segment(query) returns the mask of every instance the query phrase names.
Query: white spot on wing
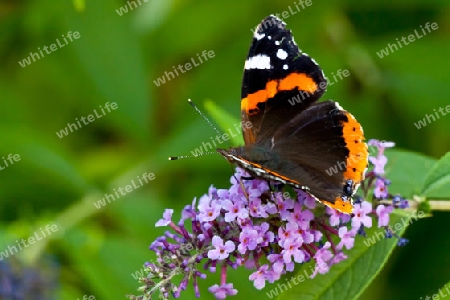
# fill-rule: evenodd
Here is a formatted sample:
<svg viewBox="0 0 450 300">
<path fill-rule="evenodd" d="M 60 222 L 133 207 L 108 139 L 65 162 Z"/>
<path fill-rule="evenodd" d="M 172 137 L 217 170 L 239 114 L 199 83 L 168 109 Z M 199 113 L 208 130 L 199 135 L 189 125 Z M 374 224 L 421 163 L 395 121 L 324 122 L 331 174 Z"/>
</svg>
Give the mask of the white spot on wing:
<svg viewBox="0 0 450 300">
<path fill-rule="evenodd" d="M 288 69 L 288 65 L 286 64 L 284 64 L 283 67 L 284 70 L 287 70 Z"/>
<path fill-rule="evenodd" d="M 277 54 L 276 54 L 279 59 L 284 60 L 286 59 L 288 55 L 286 51 L 282 49 L 278 49 Z"/>
<path fill-rule="evenodd" d="M 264 33 L 260 34 L 256 31 L 254 33 L 254 37 L 258 40 L 260 40 L 265 37 L 265 34 Z"/>
<path fill-rule="evenodd" d="M 245 63 L 245 69 L 271 69 L 271 66 L 270 57 L 267 56 L 262 54 L 261 54 L 254 56 L 247 59 Z"/>
</svg>

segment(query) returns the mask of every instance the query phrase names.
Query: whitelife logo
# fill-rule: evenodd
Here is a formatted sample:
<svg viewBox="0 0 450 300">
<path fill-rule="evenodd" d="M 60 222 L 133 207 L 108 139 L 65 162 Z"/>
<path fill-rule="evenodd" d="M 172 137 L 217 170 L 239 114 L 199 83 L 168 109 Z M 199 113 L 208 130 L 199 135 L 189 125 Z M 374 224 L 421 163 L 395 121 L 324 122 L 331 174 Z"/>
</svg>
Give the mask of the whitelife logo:
<svg viewBox="0 0 450 300">
<path fill-rule="evenodd" d="M 240 122 L 239 124 L 235 124 L 234 127 L 235 132 L 233 132 L 232 128 L 228 128 L 229 136 L 226 132 L 220 135 L 216 135 L 215 137 L 210 137 L 211 141 L 213 145 L 209 142 L 203 142 L 201 146 L 190 152 L 194 156 L 200 156 L 207 152 L 217 148 L 218 146 L 219 145 L 230 139 L 230 135 L 232 137 L 240 136 L 238 135 L 242 134 L 242 130 L 252 128 L 252 124 L 249 120 L 245 122 Z"/>
<path fill-rule="evenodd" d="M 397 42 L 397 44 L 392 44 L 388 43 L 388 46 L 378 52 L 376 52 L 379 57 L 382 58 L 400 49 L 396 46 L 398 45 L 401 49 L 403 47 L 402 42 L 405 46 L 413 42 L 417 39 L 415 38 L 419 39 L 431 32 L 431 28 L 433 30 L 437 30 L 439 25 L 435 22 L 432 23 L 428 22 L 424 25 L 427 30 L 427 32 L 420 24 L 420 28 L 421 28 L 424 35 L 420 35 L 417 31 L 418 30 L 414 30 L 414 34 L 410 34 L 407 38 L 404 36 L 403 35 L 401 39 L 396 38 Z M 405 40 L 408 39 L 409 43 Z"/>
<path fill-rule="evenodd" d="M 29 237 L 27 240 L 23 239 L 19 242 L 20 241 L 16 240 L 16 246 L 8 246 L 6 250 L 2 252 L 0 252 L 0 260 L 2 260 L 17 253 L 25 248 L 30 246 L 46 237 L 50 235 L 58 230 L 58 226 L 55 224 L 51 225 L 47 224 L 44 230 L 40 227 L 40 234 L 36 231 L 33 236 Z M 18 246 L 19 250 L 17 248 Z M 27 243 L 28 240 L 28 245 Z"/>
<path fill-rule="evenodd" d="M 271 299 L 278 296 L 280 294 L 292 288 L 291 282 L 295 286 L 302 282 L 306 279 L 312 279 L 315 277 L 311 277 L 314 273 L 314 269 L 311 265 L 310 268 L 311 274 L 308 274 L 306 269 L 303 271 L 304 275 L 300 274 L 300 275 L 289 277 L 291 278 L 285 278 L 286 282 L 285 284 L 281 283 L 278 283 L 276 287 L 272 289 L 268 292 L 266 292 L 267 298 Z M 321 266 L 326 267 L 326 263 L 322 262 L 317 262 L 317 265 L 323 267 Z"/>
<path fill-rule="evenodd" d="M 445 298 L 446 299 L 450 299 L 446 297 L 450 295 L 450 284 L 445 284 L 442 288 L 438 289 L 439 294 L 437 293 L 430 296 L 428 295 L 424 297 L 426 298 L 420 297 L 420 299 L 429 300 L 440 300 Z M 447 292 L 447 295 L 444 290 L 444 293 L 443 291 L 444 287 Z"/>
<path fill-rule="evenodd" d="M 425 118 L 414 123 L 414 124 L 418 130 L 419 129 L 426 126 L 428 120 L 428 124 L 437 120 L 433 114 L 425 114 Z M 450 113 L 450 105 L 447 105 L 445 108 L 446 113 L 445 111 L 444 113 L 444 108 L 440 107 L 438 110 L 441 114 L 443 116 L 447 115 L 447 113 Z M 440 117 L 440 116 L 436 110 L 435 108 L 434 111 L 434 112 L 438 120 Z"/>
<path fill-rule="evenodd" d="M 144 1 L 144 4 L 150 0 L 137 0 L 135 1 L 127 1 L 127 4 L 123 6 L 118 9 L 116 9 L 116 13 L 120 16 L 121 16 L 129 12 L 128 7 L 130 8 L 130 11 L 133 10 L 139 6 L 137 5 L 142 6 Z M 137 3 L 135 2 L 138 2 L 138 5 Z"/>
<path fill-rule="evenodd" d="M 274 16 L 283 21 L 291 16 L 296 14 L 303 10 L 312 5 L 312 0 L 307 0 L 305 1 L 301 0 L 297 1 L 299 2 L 294 2 L 295 10 L 289 5 L 287 10 L 280 13 L 275 13 Z M 266 29 L 274 25 L 271 21 L 267 21 L 262 24 L 262 28 Z M 257 26 L 251 29 L 250 29 L 253 34 L 256 30 Z"/>
<path fill-rule="evenodd" d="M 78 117 L 75 119 L 78 126 L 74 123 L 67 123 L 67 126 L 59 131 L 60 132 L 56 132 L 56 135 L 61 139 L 69 134 L 70 133 L 75 131 L 73 130 L 77 130 L 83 126 L 80 122 L 80 121 L 85 125 L 87 125 L 92 122 L 106 115 L 105 108 L 108 113 L 112 112 L 111 111 L 111 110 L 115 110 L 119 107 L 118 106 L 116 102 L 112 102 L 111 105 L 108 101 L 103 108 L 102 105 L 99 106 L 101 110 L 102 114 L 99 114 L 96 109 L 93 110 L 94 114 L 91 114 L 86 117 L 82 116 L 79 121 Z"/>
<path fill-rule="evenodd" d="M 105 197 L 98 201 L 93 203 L 96 208 L 99 209 L 105 206 L 106 206 L 107 203 L 111 203 L 111 201 L 114 201 L 122 196 L 123 196 L 144 185 L 145 184 L 141 181 L 144 180 L 146 184 L 150 181 L 155 179 L 155 174 L 153 173 L 143 173 L 142 178 L 139 176 L 137 176 L 138 182 L 139 180 L 140 185 L 136 185 L 134 178 L 131 182 L 131 184 L 127 185 L 123 188 L 124 187 L 119 187 L 117 190 L 113 188 L 114 194 L 104 194 Z M 116 197 L 113 196 L 115 195 Z"/>
<path fill-rule="evenodd" d="M 0 171 L 5 169 L 11 165 L 13 165 L 15 161 L 16 162 L 17 162 L 21 160 L 21 158 L 19 154 L 14 154 L 10 153 L 7 158 L 6 160 L 5 157 L 2 157 L 4 163 L 4 167 L 3 167 L 0 162 Z M 10 163 L 8 165 L 7 159 Z"/>
<path fill-rule="evenodd" d="M 195 67 L 199 66 L 204 62 L 205 62 L 210 58 L 214 58 L 215 54 L 213 50 L 203 50 L 201 56 L 197 53 L 198 63 L 195 62 L 197 61 L 193 58 L 191 58 L 192 65 L 189 61 L 183 65 L 179 64 L 177 67 L 173 66 L 173 71 L 174 71 L 176 75 L 171 71 L 165 71 L 164 75 L 158 78 L 156 79 L 158 80 L 153 80 L 154 84 L 158 87 L 163 84 L 164 84 L 174 78 L 180 75 L 180 73 L 178 73 L 178 69 L 181 73 L 184 73 L 192 69 L 193 65 Z M 204 61 L 200 58 L 203 57 Z"/>
<path fill-rule="evenodd" d="M 63 39 L 65 43 L 64 44 L 60 42 L 59 38 L 56 39 L 57 44 L 52 44 L 48 47 L 49 46 L 44 46 L 42 50 L 39 46 L 38 48 L 38 52 L 40 53 L 36 53 L 30 52 L 29 56 L 21 61 L 18 62 L 21 67 L 23 68 L 31 64 L 31 63 L 44 57 L 44 51 L 46 54 L 50 54 L 55 51 L 69 44 L 69 43 L 64 35 L 62 35 Z M 72 42 L 75 40 L 80 38 L 80 33 L 77 31 L 73 32 L 73 34 L 70 30 L 67 34 L 67 38 Z"/>
<path fill-rule="evenodd" d="M 334 71 L 332 74 L 333 81 L 330 80 L 328 83 L 324 81 L 319 84 L 318 89 L 316 92 L 324 90 L 329 86 L 330 86 L 337 82 L 339 80 L 336 78 L 336 74 L 338 76 L 340 80 L 342 80 L 347 77 L 351 75 L 350 74 L 349 70 L 345 69 L 344 70 L 338 69 L 335 75 Z M 306 98 L 310 96 L 311 94 L 306 91 L 301 90 L 298 95 L 293 97 L 287 101 L 293 106 L 297 104 L 302 103 L 305 99 Z M 307 89 L 312 89 L 312 87 L 308 86 Z"/>
<path fill-rule="evenodd" d="M 406 217 L 401 218 L 401 220 L 393 225 L 390 225 L 389 228 L 391 232 L 395 233 L 400 231 L 419 219 L 423 218 L 425 217 L 425 213 L 423 211 L 419 211 L 416 215 L 416 212 L 414 211 Z M 363 241 L 367 248 L 375 244 L 379 241 L 381 240 L 385 240 L 386 234 L 386 230 L 381 230 L 377 232 L 371 237 L 368 237 L 365 239 Z"/>
</svg>

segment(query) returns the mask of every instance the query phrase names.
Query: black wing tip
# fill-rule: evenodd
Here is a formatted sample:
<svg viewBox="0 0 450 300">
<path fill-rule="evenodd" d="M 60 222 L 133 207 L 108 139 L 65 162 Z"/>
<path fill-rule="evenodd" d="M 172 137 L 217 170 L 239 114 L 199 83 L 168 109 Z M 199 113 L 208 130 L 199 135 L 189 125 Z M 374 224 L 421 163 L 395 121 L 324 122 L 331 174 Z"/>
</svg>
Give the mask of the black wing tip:
<svg viewBox="0 0 450 300">
<path fill-rule="evenodd" d="M 268 20 L 270 20 L 274 23 L 272 24 L 282 25 L 286 25 L 286 23 L 281 19 L 275 15 L 273 14 L 272 14 L 268 16 L 261 22 Z"/>
<path fill-rule="evenodd" d="M 286 28 L 286 23 L 284 22 L 276 16 L 272 14 L 263 19 L 259 24 L 256 29 L 256 32 L 260 34 L 263 33 L 267 32 L 269 30 L 274 27 L 284 29 Z"/>
</svg>

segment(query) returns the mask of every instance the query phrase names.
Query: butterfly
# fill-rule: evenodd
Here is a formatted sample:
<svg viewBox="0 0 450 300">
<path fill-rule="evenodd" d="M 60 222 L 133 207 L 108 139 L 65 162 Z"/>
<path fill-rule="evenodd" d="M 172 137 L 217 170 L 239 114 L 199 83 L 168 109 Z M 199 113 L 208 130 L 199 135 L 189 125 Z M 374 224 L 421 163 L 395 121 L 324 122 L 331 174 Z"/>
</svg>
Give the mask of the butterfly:
<svg viewBox="0 0 450 300">
<path fill-rule="evenodd" d="M 244 146 L 227 149 L 217 149 L 228 161 L 244 169 L 254 177 L 289 185 L 308 193 L 320 202 L 343 213 L 351 214 L 354 206 L 352 198 L 364 177 L 368 162 L 368 149 L 364 141 L 363 130 L 359 122 L 336 102 L 330 100 L 318 102 L 327 87 L 327 80 L 318 64 L 310 57 L 299 49 L 285 23 L 272 15 L 267 17 L 256 27 L 244 68 L 241 95 L 241 115 L 242 123 L 251 122 L 252 126 L 243 127 Z"/>
</svg>

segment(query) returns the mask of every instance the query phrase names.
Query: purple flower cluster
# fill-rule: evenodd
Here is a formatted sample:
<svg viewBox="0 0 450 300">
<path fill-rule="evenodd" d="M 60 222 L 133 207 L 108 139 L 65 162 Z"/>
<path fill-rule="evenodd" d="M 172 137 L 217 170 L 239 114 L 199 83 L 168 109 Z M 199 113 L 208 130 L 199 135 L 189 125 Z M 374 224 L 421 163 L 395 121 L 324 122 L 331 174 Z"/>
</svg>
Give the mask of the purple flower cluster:
<svg viewBox="0 0 450 300">
<path fill-rule="evenodd" d="M 392 205 L 385 206 L 384 204 L 381 204 L 376 207 L 376 213 L 379 217 L 378 222 L 378 227 L 384 227 L 386 230 L 386 237 L 391 238 L 393 235 L 399 239 L 398 244 L 400 246 L 405 245 L 408 241 L 407 239 L 401 238 L 397 235 L 388 227 L 389 221 L 389 216 L 394 208 L 404 209 L 409 207 L 408 201 L 399 195 L 393 195 L 388 192 L 388 187 L 391 182 L 387 178 L 383 176 L 385 172 L 384 168 L 388 160 L 384 154 L 384 150 L 395 146 L 395 143 L 371 139 L 368 143 L 369 147 L 371 146 L 377 148 L 377 156 L 369 156 L 369 162 L 373 165 L 373 169 L 366 175 L 366 179 L 362 188 L 366 195 L 368 190 L 370 189 L 375 180 L 375 187 L 373 190 L 374 203 L 377 200 L 392 200 Z"/>
<path fill-rule="evenodd" d="M 170 226 L 174 232 L 168 231 L 152 243 L 150 247 L 157 254 L 157 262 L 146 264 L 147 276 L 140 281 L 145 284 L 140 290 L 148 297 L 158 290 L 165 300 L 171 295 L 177 299 L 191 280 L 197 297 L 200 297 L 198 281 L 205 278 L 206 274 L 199 271 L 200 267 L 211 272 L 220 271 L 220 283 L 210 287 L 209 291 L 215 295 L 216 299 L 224 299 L 228 296 L 236 295 L 237 291 L 227 279 L 227 269 L 242 267 L 255 271 L 248 277 L 257 289 L 262 289 L 267 282 L 272 283 L 280 279 L 283 274 L 294 271 L 294 265 L 314 261 L 315 265 L 311 278 L 319 274 L 326 274 L 332 266 L 347 258 L 345 251 L 353 248 L 356 235 L 365 235 L 364 228 L 372 227 L 373 220 L 377 221 L 379 227 L 387 228 L 390 215 L 395 207 L 406 207 L 407 201 L 398 196 L 392 196 L 393 204 L 387 206 L 377 203 L 376 199 L 385 199 L 390 196 L 387 191 L 388 180 L 382 176 L 388 159 L 383 155 L 385 147 L 393 147 L 393 143 L 372 140 L 368 143 L 378 148 L 378 156 L 368 158 L 373 166 L 363 185 L 364 199 L 372 192 L 375 201 L 368 202 L 359 197 L 354 206 L 354 211 L 352 215 L 343 214 L 317 203 L 313 197 L 301 190 L 297 190 L 294 198 L 287 192 L 273 192 L 266 181 L 257 179 L 245 180 L 250 176 L 244 170 L 237 168 L 235 173 L 231 178 L 231 187 L 227 189 L 217 189 L 211 186 L 207 194 L 183 209 L 181 219 L 176 225 L 172 220 L 173 210 L 166 209 L 162 219 L 157 222 L 155 226 Z M 130 299 L 145 299 L 142 297 L 130 296 Z M 180 277 L 176 285 L 173 280 L 176 276 Z"/>
<path fill-rule="evenodd" d="M 59 265 L 51 258 L 46 258 L 40 261 L 33 266 L 27 266 L 17 259 L 11 256 L 8 260 L 0 260 L 0 299 L 12 299 L 23 300 L 30 299 L 43 300 L 56 299 L 56 291 L 59 285 Z"/>
<path fill-rule="evenodd" d="M 407 200 L 397 195 L 392 195 L 388 193 L 388 187 L 391 182 L 387 178 L 383 176 L 385 172 L 384 168 L 388 160 L 384 153 L 385 148 L 389 148 L 394 147 L 395 144 L 392 142 L 380 141 L 372 139 L 368 141 L 368 145 L 377 148 L 377 156 L 369 156 L 369 162 L 373 165 L 373 169 L 366 175 L 366 179 L 363 185 L 367 184 L 368 188 L 372 186 L 372 185 L 375 180 L 375 187 L 373 191 L 373 195 L 375 199 L 381 200 L 388 199 L 392 199 L 392 203 L 395 208 L 399 208 L 403 209 L 409 206 Z M 384 208 L 378 208 L 381 210 Z M 392 211 L 392 208 L 389 209 Z"/>
</svg>

